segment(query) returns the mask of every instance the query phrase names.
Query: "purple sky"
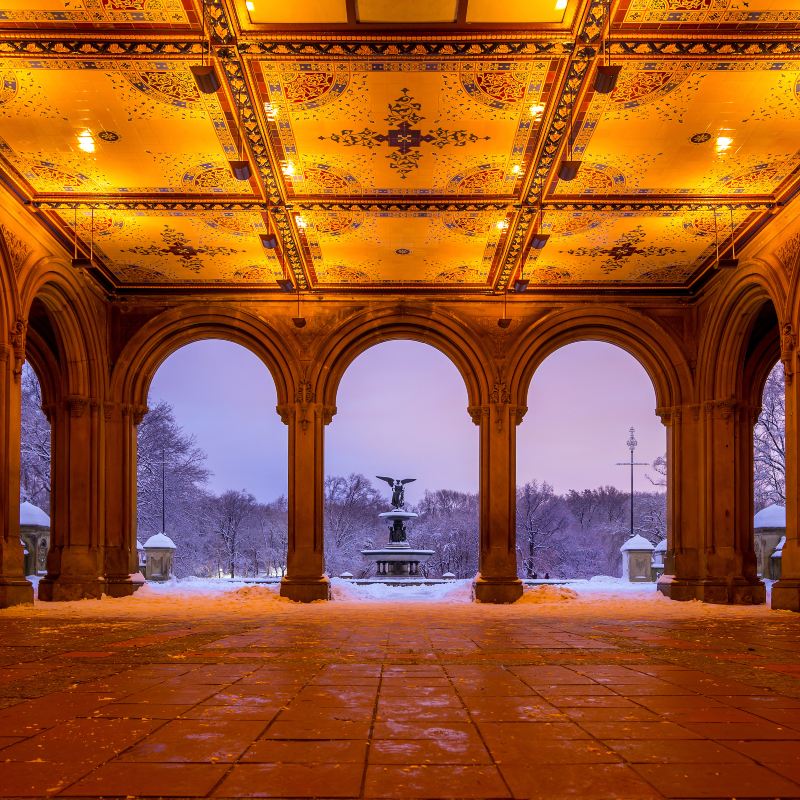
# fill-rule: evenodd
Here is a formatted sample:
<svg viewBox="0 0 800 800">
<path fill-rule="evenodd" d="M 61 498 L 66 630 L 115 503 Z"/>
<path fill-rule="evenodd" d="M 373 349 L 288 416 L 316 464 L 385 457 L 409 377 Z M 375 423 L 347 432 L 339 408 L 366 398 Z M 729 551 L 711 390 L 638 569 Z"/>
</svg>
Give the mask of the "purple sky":
<svg viewBox="0 0 800 800">
<path fill-rule="evenodd" d="M 467 396 L 460 374 L 444 355 L 426 345 L 408 341 L 384 343 L 361 354 L 344 375 L 337 400 L 338 413 L 326 431 L 326 474 L 364 473 L 417 478 L 407 491 L 408 500 L 415 503 L 426 489 L 449 488 L 476 491 L 478 478 L 478 432 L 466 412 Z M 529 411 L 518 431 L 518 483 L 535 478 L 548 480 L 559 491 L 609 484 L 627 488 L 629 472 L 613 463 L 627 458 L 628 427 L 634 425 L 639 443 L 636 460 L 650 462 L 665 451 L 665 430 L 654 413 L 655 396 L 648 376 L 633 358 L 618 348 L 598 342 L 585 342 L 564 347 L 545 361 L 535 375 L 528 400 Z M 151 385 L 151 405 L 162 398 L 173 405 L 177 419 L 208 455 L 212 490 L 246 489 L 263 501 L 286 492 L 286 429 L 275 412 L 276 393 L 269 373 L 252 353 L 236 345 L 217 340 L 194 343 L 174 353 L 159 369 Z M 650 486 L 640 473 L 636 484 L 644 490 Z"/>
</svg>

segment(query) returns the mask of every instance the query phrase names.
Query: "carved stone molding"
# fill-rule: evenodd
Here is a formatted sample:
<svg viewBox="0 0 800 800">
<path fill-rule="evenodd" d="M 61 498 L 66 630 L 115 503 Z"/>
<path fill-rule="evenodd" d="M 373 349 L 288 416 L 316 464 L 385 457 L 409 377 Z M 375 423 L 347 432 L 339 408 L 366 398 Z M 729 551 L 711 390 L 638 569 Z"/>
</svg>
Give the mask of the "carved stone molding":
<svg viewBox="0 0 800 800">
<path fill-rule="evenodd" d="M 496 381 L 491 392 L 490 399 L 491 403 L 496 404 L 508 404 L 510 400 L 510 396 L 505 381 Z"/>
<path fill-rule="evenodd" d="M 329 425 L 337 412 L 337 406 L 322 406 L 322 419 L 324 425 Z"/>
<path fill-rule="evenodd" d="M 276 410 L 283 424 L 289 425 L 294 415 L 295 409 L 293 405 L 286 404 L 282 405 L 277 405 Z"/>
<path fill-rule="evenodd" d="M 469 406 L 467 410 L 473 422 L 477 426 L 479 426 L 484 418 L 488 419 L 490 412 L 490 407 L 485 405 L 483 406 Z"/>
<path fill-rule="evenodd" d="M 703 409 L 709 415 L 718 414 L 721 419 L 725 421 L 729 420 L 741 406 L 732 398 L 726 399 L 706 401 L 703 405 Z"/>
<path fill-rule="evenodd" d="M 796 354 L 797 344 L 795 335 L 792 324 L 787 322 L 782 326 L 781 333 L 781 352 L 780 359 L 784 367 L 785 383 L 787 387 L 791 386 L 793 377 L 794 367 L 794 361 Z"/>
<path fill-rule="evenodd" d="M 90 402 L 89 398 L 77 395 L 71 395 L 64 399 L 64 405 L 69 415 L 76 418 L 80 418 L 85 413 L 86 409 L 90 406 Z"/>
<path fill-rule="evenodd" d="M 662 423 L 666 426 L 668 426 L 680 423 L 682 416 L 682 410 L 680 406 L 675 406 L 671 407 L 658 407 L 655 411 L 656 415 L 660 417 Z"/>
<path fill-rule="evenodd" d="M 309 405 L 315 401 L 315 394 L 312 389 L 311 383 L 306 380 L 299 383 L 295 395 L 295 402 L 305 405 Z"/>
<path fill-rule="evenodd" d="M 117 407 L 116 403 L 105 401 L 103 404 L 103 413 L 105 421 L 111 421 L 114 411 Z"/>
<path fill-rule="evenodd" d="M 144 417 L 150 409 L 145 405 L 121 404 L 120 407 L 120 412 L 123 417 L 128 416 L 132 417 L 132 421 L 135 426 L 138 426 L 142 421 Z M 115 405 L 110 403 L 109 403 L 105 405 Z"/>
</svg>

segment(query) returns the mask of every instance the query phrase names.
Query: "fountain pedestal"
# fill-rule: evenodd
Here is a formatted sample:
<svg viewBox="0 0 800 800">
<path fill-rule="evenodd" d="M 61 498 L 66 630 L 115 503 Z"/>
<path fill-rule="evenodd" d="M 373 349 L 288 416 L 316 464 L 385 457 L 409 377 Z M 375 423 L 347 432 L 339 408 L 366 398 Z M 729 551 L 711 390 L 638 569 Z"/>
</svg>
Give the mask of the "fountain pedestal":
<svg viewBox="0 0 800 800">
<path fill-rule="evenodd" d="M 378 549 L 366 549 L 361 551 L 365 557 L 376 563 L 377 573 L 379 577 L 390 577 L 419 576 L 419 565 L 425 563 L 433 554 L 434 550 L 415 549 L 411 547 L 407 539 L 407 534 L 405 525 L 406 521 L 418 517 L 416 513 L 396 508 L 378 515 L 389 522 L 389 543 L 386 548 Z"/>
</svg>

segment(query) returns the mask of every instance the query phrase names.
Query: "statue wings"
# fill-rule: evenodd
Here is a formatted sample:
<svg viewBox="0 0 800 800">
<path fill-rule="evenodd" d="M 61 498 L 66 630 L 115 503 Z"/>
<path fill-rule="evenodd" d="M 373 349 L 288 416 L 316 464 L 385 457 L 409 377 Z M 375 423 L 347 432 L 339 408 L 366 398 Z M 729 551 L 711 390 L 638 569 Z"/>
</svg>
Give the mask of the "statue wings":
<svg viewBox="0 0 800 800">
<path fill-rule="evenodd" d="M 407 479 L 403 479 L 399 482 L 402 484 L 406 484 L 412 482 L 413 482 L 417 479 L 413 478 L 405 478 Z"/>
<path fill-rule="evenodd" d="M 389 477 L 381 476 L 374 476 L 377 478 L 388 483 L 392 487 L 394 487 L 395 482 L 402 484 L 406 484 L 412 482 L 416 480 L 415 478 L 409 478 L 397 480 Z"/>
</svg>

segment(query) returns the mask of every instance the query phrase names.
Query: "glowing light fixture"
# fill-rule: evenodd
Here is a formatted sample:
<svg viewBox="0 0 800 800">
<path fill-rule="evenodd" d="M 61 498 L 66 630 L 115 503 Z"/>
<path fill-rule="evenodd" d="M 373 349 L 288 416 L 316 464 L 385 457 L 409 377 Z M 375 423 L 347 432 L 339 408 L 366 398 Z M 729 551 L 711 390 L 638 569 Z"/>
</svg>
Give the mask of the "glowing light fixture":
<svg viewBox="0 0 800 800">
<path fill-rule="evenodd" d="M 78 134 L 77 141 L 78 139 L 78 148 L 85 152 L 90 153 L 95 152 L 95 141 L 93 135 L 88 129 Z"/>
<path fill-rule="evenodd" d="M 295 221 L 298 228 L 303 229 L 308 228 L 308 223 L 306 219 L 301 215 L 295 215 Z"/>
<path fill-rule="evenodd" d="M 555 7 L 556 10 L 562 10 L 566 9 L 567 5 L 567 0 L 556 0 Z"/>
<path fill-rule="evenodd" d="M 496 228 L 501 231 L 508 229 L 509 223 L 507 219 L 501 219 L 496 222 Z"/>
<path fill-rule="evenodd" d="M 255 9 L 255 3 L 251 0 L 246 0 L 246 7 L 249 12 L 253 12 Z"/>
<path fill-rule="evenodd" d="M 294 163 L 291 161 L 283 161 L 281 164 L 281 169 L 283 174 L 287 177 L 291 177 L 295 175 L 296 169 Z"/>
<path fill-rule="evenodd" d="M 266 118 L 270 121 L 275 121 L 279 115 L 280 108 L 274 104 L 269 102 L 265 102 L 263 107 Z"/>
<path fill-rule="evenodd" d="M 721 135 L 716 138 L 715 145 L 717 152 L 721 153 L 727 151 L 731 146 L 733 142 L 733 138 L 725 135 Z"/>
<path fill-rule="evenodd" d="M 515 175 L 516 175 L 520 174 L 521 170 L 521 166 L 518 164 L 516 164 L 512 166 L 511 173 Z"/>
<path fill-rule="evenodd" d="M 530 115 L 536 119 L 541 119 L 544 112 L 545 108 L 544 104 L 538 103 L 530 106 Z"/>
</svg>

